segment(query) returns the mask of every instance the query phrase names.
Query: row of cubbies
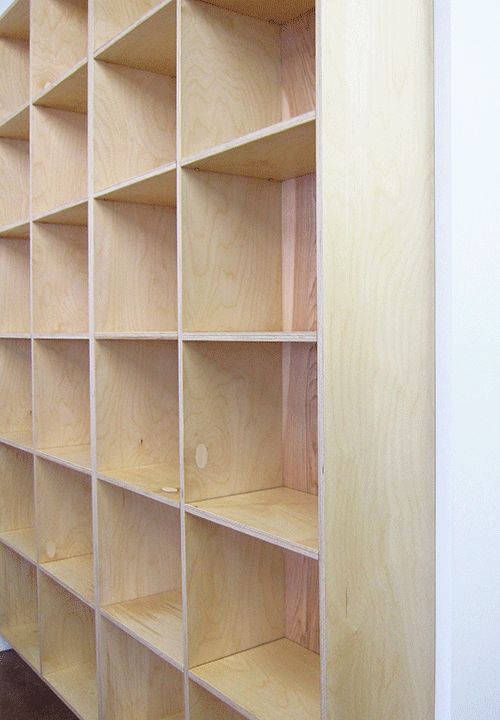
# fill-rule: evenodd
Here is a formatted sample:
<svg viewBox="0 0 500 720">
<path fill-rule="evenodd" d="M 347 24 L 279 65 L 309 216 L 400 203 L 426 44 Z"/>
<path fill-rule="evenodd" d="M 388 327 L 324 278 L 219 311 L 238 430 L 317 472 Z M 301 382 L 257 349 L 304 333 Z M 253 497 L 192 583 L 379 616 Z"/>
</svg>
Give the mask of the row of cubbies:
<svg viewBox="0 0 500 720">
<path fill-rule="evenodd" d="M 0 462 L 0 632 L 83 720 L 238 720 L 314 720 L 320 716 L 319 648 L 315 166 L 315 1 L 202 0 L 92 0 L 30 0 L 17 0 L 0 20 Z"/>
</svg>

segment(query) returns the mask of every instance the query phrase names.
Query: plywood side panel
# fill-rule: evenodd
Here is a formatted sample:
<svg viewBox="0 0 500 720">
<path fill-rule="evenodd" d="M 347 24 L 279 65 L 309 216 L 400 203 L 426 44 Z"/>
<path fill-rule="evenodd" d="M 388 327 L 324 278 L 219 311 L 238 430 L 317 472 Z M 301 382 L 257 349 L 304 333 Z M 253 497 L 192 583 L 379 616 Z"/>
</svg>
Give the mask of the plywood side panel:
<svg viewBox="0 0 500 720">
<path fill-rule="evenodd" d="M 9 339 L 1 339 L 0 344 L 0 434 L 6 434 L 14 432 L 22 432 L 31 435 L 32 415 L 31 376 L 31 349 L 29 340 Z"/>
<path fill-rule="evenodd" d="M 25 222 L 29 213 L 29 145 L 27 141 L 1 138 L 0 143 L 0 227 Z"/>
<path fill-rule="evenodd" d="M 30 252 L 29 241 L 17 238 L 0 238 L 0 332 L 15 332 L 30 333 Z"/>
<path fill-rule="evenodd" d="M 190 710 L 190 720 L 207 720 L 207 718 L 217 718 L 217 720 L 244 720 L 244 716 L 234 710 L 195 682 L 189 681 L 189 688 Z"/>
<path fill-rule="evenodd" d="M 318 561 L 287 551 L 285 555 L 285 637 L 316 653 L 320 653 L 319 591 Z"/>
<path fill-rule="evenodd" d="M 128 0 L 125 2 L 122 0 L 94 0 L 94 26 L 93 30 L 94 44 L 94 48 L 98 48 L 117 34 L 121 32 L 138 20 L 146 13 L 159 4 L 159 0 Z"/>
<path fill-rule="evenodd" d="M 28 43 L 22 40 L 0 37 L 0 66 L 2 73 L 2 81 L 0 85 L 0 120 L 4 119 L 20 108 L 29 98 L 29 50 Z"/>
<path fill-rule="evenodd" d="M 15 628 L 19 626 L 35 626 L 37 621 L 36 586 L 36 568 L 31 564 L 9 549 L 1 544 L 0 549 L 0 596 L 3 600 L 0 604 L 0 629 L 9 628 Z"/>
<path fill-rule="evenodd" d="M 316 102 L 315 91 L 316 86 L 315 69 L 315 12 L 311 11 L 281 27 L 282 95 L 282 119 L 287 119 L 315 109 Z"/>
<path fill-rule="evenodd" d="M 321 378 L 324 385 L 324 496 L 327 717 L 338 719 L 428 720 L 434 716 L 434 508 L 433 145 L 432 2 L 425 0 L 371 0 L 361 3 L 321 2 L 320 57 L 322 68 L 320 116 L 322 249 L 324 336 Z"/>
<path fill-rule="evenodd" d="M 0 483 L 0 532 L 34 527 L 34 494 L 33 461 L 32 455 L 5 445 L 0 445 L 0 464 L 1 468 Z"/>
</svg>

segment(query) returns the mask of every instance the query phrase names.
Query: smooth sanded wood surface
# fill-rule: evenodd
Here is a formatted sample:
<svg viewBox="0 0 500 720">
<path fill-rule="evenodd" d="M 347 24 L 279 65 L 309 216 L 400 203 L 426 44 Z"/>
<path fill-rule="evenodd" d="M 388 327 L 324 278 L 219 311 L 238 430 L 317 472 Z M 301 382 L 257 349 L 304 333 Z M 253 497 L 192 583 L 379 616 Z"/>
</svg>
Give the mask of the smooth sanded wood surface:
<svg viewBox="0 0 500 720">
<path fill-rule="evenodd" d="M 266 20 L 272 20 L 277 23 L 284 23 L 293 19 L 307 12 L 315 5 L 311 0 L 270 0 L 211 0 L 211 4 L 245 15 L 252 16 Z"/>
<path fill-rule="evenodd" d="M 12 433 L 19 433 L 27 445 L 31 445 L 32 424 L 31 373 L 31 350 L 29 340 L 21 339 L 0 339 L 0 437 Z"/>
<path fill-rule="evenodd" d="M 32 527 L 0 532 L 0 542 L 19 553 L 23 557 L 29 561 L 36 562 L 36 552 L 35 529 Z"/>
<path fill-rule="evenodd" d="M 98 720 L 96 677 L 96 669 L 94 663 L 82 664 L 65 668 L 54 673 L 46 674 L 45 678 L 49 684 L 64 700 L 64 701 L 77 715 L 85 720 Z"/>
<path fill-rule="evenodd" d="M 88 68 L 86 59 L 70 69 L 63 77 L 58 79 L 43 90 L 34 100 L 34 104 L 59 109 L 83 113 L 87 112 Z"/>
<path fill-rule="evenodd" d="M 29 107 L 25 104 L 21 109 L 8 116 L 0 125 L 0 137 L 24 140 L 29 140 Z"/>
<path fill-rule="evenodd" d="M 26 222 L 29 215 L 29 150 L 28 141 L 0 138 L 0 228 L 18 225 Z"/>
<path fill-rule="evenodd" d="M 94 5 L 94 25 L 93 29 L 94 47 L 99 48 L 106 42 L 119 35 L 141 20 L 144 16 L 148 14 L 155 8 L 163 4 L 157 0 L 127 0 L 127 3 L 122 0 L 95 0 Z"/>
<path fill-rule="evenodd" d="M 40 223 L 47 223 L 65 225 L 86 226 L 88 221 L 88 201 L 77 202 L 75 204 L 71 202 L 56 209 L 54 212 L 44 213 L 36 218 Z"/>
<path fill-rule="evenodd" d="M 0 121 L 2 121 L 20 109 L 22 105 L 28 101 L 29 97 L 29 44 L 24 40 L 10 38 L 0 36 L 0 67 L 2 67 L 2 82 L 0 86 Z"/>
<path fill-rule="evenodd" d="M 100 199 L 121 202 L 141 203 L 152 205 L 176 207 L 176 168 L 175 163 L 169 163 L 165 165 L 126 181 L 117 183 L 105 190 L 99 192 L 95 195 Z"/>
<path fill-rule="evenodd" d="M 191 720 L 204 720 L 210 717 L 220 720 L 243 720 L 244 716 L 215 696 L 193 680 L 189 680 L 189 693 L 190 715 Z"/>
<path fill-rule="evenodd" d="M 41 569 L 64 587 L 75 593 L 79 597 L 90 604 L 94 604 L 93 554 L 87 554 L 43 563 Z"/>
<path fill-rule="evenodd" d="M 0 36 L 9 37 L 26 40 L 29 40 L 30 22 L 30 0 L 16 0 L 0 15 Z"/>
<path fill-rule="evenodd" d="M 1 443 L 0 448 L 0 460 L 2 471 L 0 482 L 0 494 L 2 498 L 0 505 L 0 533 L 7 531 L 27 529 L 34 527 L 34 479 L 33 458 L 30 454 L 8 446 Z"/>
<path fill-rule="evenodd" d="M 135 467 L 111 468 L 99 473 L 99 478 L 125 488 L 166 503 L 178 506 L 180 499 L 180 478 L 177 464 L 161 463 Z"/>
<path fill-rule="evenodd" d="M 0 286 L 0 307 L 4 309 L 0 314 L 0 332 L 30 332 L 30 287 L 29 280 L 30 254 L 29 241 L 17 238 L 0 238 L 0 263 L 3 270 L 2 279 Z"/>
</svg>

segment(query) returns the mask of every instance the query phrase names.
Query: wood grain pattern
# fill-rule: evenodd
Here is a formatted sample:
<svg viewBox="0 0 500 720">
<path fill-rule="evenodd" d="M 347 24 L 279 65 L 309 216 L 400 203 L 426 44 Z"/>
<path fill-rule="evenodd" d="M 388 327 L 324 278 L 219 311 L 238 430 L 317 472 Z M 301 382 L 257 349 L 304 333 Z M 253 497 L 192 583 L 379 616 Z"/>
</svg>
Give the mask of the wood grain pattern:
<svg viewBox="0 0 500 720">
<path fill-rule="evenodd" d="M 33 309 L 34 331 L 39 334 L 62 333 L 75 334 L 88 332 L 88 266 L 87 227 L 79 226 L 34 223 L 32 248 L 33 256 Z"/>
<path fill-rule="evenodd" d="M 33 126 L 32 177 L 32 196 L 33 212 L 35 216 L 47 211 L 59 208 L 64 205 L 80 201 L 87 196 L 87 120 L 84 114 L 62 110 L 34 107 L 32 112 Z M 67 161 L 68 157 L 72 158 L 71 162 Z"/>
<path fill-rule="evenodd" d="M 129 717 L 138 720 L 157 720 L 161 718 L 167 720 L 183 716 L 183 680 L 181 672 L 164 661 L 145 647 L 114 626 L 109 621 L 103 620 L 102 627 L 103 653 L 103 703 L 106 720 L 124 720 Z"/>
<path fill-rule="evenodd" d="M 62 78 L 58 78 L 54 83 L 50 84 L 35 98 L 34 103 L 41 106 L 83 113 L 87 113 L 87 97 L 88 69 L 87 62 L 79 63 L 76 68 L 72 68 Z"/>
<path fill-rule="evenodd" d="M 208 718 L 213 718 L 219 720 L 244 720 L 244 716 L 239 713 L 219 699 L 195 682 L 189 680 L 189 689 L 190 720 L 205 720 Z"/>
<path fill-rule="evenodd" d="M 166 462 L 173 468 L 178 468 L 178 409 L 177 344 L 170 341 L 111 340 L 98 342 L 96 364 L 97 377 L 96 382 L 97 460 L 98 469 L 104 471 L 110 468 L 128 468 Z"/>
<path fill-rule="evenodd" d="M 31 36 L 31 73 L 33 94 L 37 94 L 63 76 L 80 61 L 87 56 L 87 0 L 72 0 L 68 3 L 57 0 L 31 0 L 32 31 Z"/>
<path fill-rule="evenodd" d="M 0 309 L 0 333 L 30 333 L 30 249 L 28 241 L 17 238 L 0 238 Z"/>
<path fill-rule="evenodd" d="M 281 252 L 280 241 L 281 225 L 280 186 L 260 180 L 230 177 L 216 174 L 182 171 L 183 215 L 184 328 L 190 331 L 232 331 L 243 330 L 268 331 L 281 329 Z M 192 213 L 191 207 L 196 207 L 198 212 Z"/>
<path fill-rule="evenodd" d="M 0 494 L 2 498 L 0 505 L 0 532 L 30 528 L 34 527 L 34 491 L 33 458 L 30 454 L 2 444 L 0 448 L 0 465 L 2 469 L 0 480 Z"/>
<path fill-rule="evenodd" d="M 319 656 L 286 639 L 281 639 L 196 668 L 191 674 L 194 679 L 212 688 L 226 698 L 230 698 L 232 703 L 244 712 L 246 717 L 270 720 L 320 720 L 320 677 Z"/>
<path fill-rule="evenodd" d="M 81 201 L 83 202 L 71 203 L 58 209 L 52 213 L 46 213 L 41 217 L 36 218 L 37 222 L 49 223 L 59 225 L 59 224 L 64 225 L 87 226 L 88 220 L 88 201 Z"/>
<path fill-rule="evenodd" d="M 45 679 L 49 685 L 77 716 L 83 718 L 83 720 L 97 720 L 98 716 L 97 705 L 97 695 L 94 663 L 89 663 L 60 670 L 45 677 Z"/>
<path fill-rule="evenodd" d="M 229 344 L 205 343 L 184 345 L 185 494 L 188 502 L 275 487 L 282 485 L 281 432 L 281 349 L 279 345 L 233 343 Z"/>
<path fill-rule="evenodd" d="M 0 16 L 0 36 L 9 37 L 26 40 L 29 40 L 30 20 L 30 0 L 14 0 Z"/>
<path fill-rule="evenodd" d="M 40 449 L 62 446 L 89 444 L 89 353 L 88 342 L 84 340 L 37 340 L 34 344 L 35 407 L 36 411 L 35 444 Z"/>
<path fill-rule="evenodd" d="M 29 340 L 21 339 L 1 339 L 0 344 L 0 435 L 12 433 L 22 433 L 31 438 L 32 414 L 31 381 L 31 349 Z"/>
<path fill-rule="evenodd" d="M 172 207 L 176 207 L 176 170 L 175 163 L 171 163 L 122 183 L 118 183 L 104 191 L 100 191 L 95 196 L 103 200 L 111 200 L 119 202 L 127 202 Z"/>
<path fill-rule="evenodd" d="M 43 563 L 40 567 L 42 571 L 49 575 L 64 587 L 68 589 L 78 597 L 84 601 L 93 605 L 94 599 L 93 554 L 90 554 L 67 558 Z"/>
<path fill-rule="evenodd" d="M 29 44 L 25 41 L 0 36 L 0 66 L 2 70 L 2 81 L 0 85 L 0 120 L 3 120 L 11 115 L 29 100 Z"/>
<path fill-rule="evenodd" d="M 210 0 L 210 4 L 231 10 L 235 12 L 265 20 L 271 20 L 277 23 L 285 23 L 310 10 L 314 5 L 314 0 L 279 0 Z"/>
<path fill-rule="evenodd" d="M 94 273 L 96 293 L 95 312 L 95 327 L 98 332 L 142 332 L 175 330 L 177 325 L 176 230 L 176 215 L 174 209 L 133 203 L 95 202 L 94 247 L 95 256 Z"/>
<path fill-rule="evenodd" d="M 126 468 L 111 468 L 104 472 L 99 473 L 99 477 L 104 480 L 162 502 L 174 505 L 178 507 L 180 499 L 180 481 L 178 468 L 168 463 L 157 463 L 157 464 Z M 166 492 L 163 488 L 177 488 L 176 492 Z"/>
<path fill-rule="evenodd" d="M 29 214 L 29 149 L 28 142 L 20 140 L 6 139 L 1 138 L 0 143 L 0 227 L 26 222 Z"/>
<path fill-rule="evenodd" d="M 162 5 L 156 0 L 127 0 L 127 3 L 122 0 L 95 0 L 94 5 L 94 25 L 93 32 L 95 48 L 100 48 L 103 44 L 129 27 L 139 20 L 142 16 L 148 13 L 158 5 Z"/>
<path fill-rule="evenodd" d="M 99 190 L 133 177 L 174 160 L 176 152 L 175 123 L 176 103 L 175 82 L 173 78 L 108 63 L 95 62 L 94 165 L 94 189 Z"/>
<path fill-rule="evenodd" d="M 281 42 L 282 86 L 281 90 L 282 106 L 282 119 L 291 118 L 315 109 L 316 104 L 315 91 L 316 86 L 315 69 L 315 12 L 311 11 L 281 27 Z"/>
<path fill-rule="evenodd" d="M 182 74 L 182 116 L 193 120 L 182 125 L 182 156 L 190 155 L 277 122 L 281 119 L 280 96 L 281 64 L 280 57 L 279 28 L 261 20 L 242 16 L 197 0 L 184 0 L 181 10 Z"/>
<path fill-rule="evenodd" d="M 320 113 L 323 119 L 320 142 L 325 151 L 320 182 L 323 245 L 320 262 L 324 275 L 324 424 L 325 538 L 327 715 L 338 720 L 365 720 L 369 718 L 420 720 L 434 716 L 434 514 L 433 179 L 433 142 L 432 3 L 425 0 L 383 1 L 361 3 L 323 2 L 320 26 L 320 61 L 323 66 Z M 353 73 L 357 90 L 353 92 Z"/>
<path fill-rule="evenodd" d="M 29 140 L 29 107 L 25 105 L 18 111 L 16 111 L 5 119 L 0 125 L 0 137 L 22 140 Z"/>
<path fill-rule="evenodd" d="M 275 546 L 187 514 L 186 519 L 186 554 L 188 631 L 188 661 L 191 668 L 247 649 L 283 637 L 284 633 L 284 599 L 285 577 L 282 550 Z"/>
<path fill-rule="evenodd" d="M 0 542 L 13 550 L 21 556 L 32 563 L 36 563 L 36 556 L 37 558 L 35 531 L 33 527 L 7 531 L 0 533 Z"/>
<path fill-rule="evenodd" d="M 90 448 L 90 444 L 86 443 L 81 445 L 61 446 L 56 446 L 48 448 L 42 451 L 37 449 L 37 455 L 45 458 L 71 469 L 82 470 L 91 469 Z"/>
<path fill-rule="evenodd" d="M 98 516 L 100 545 L 99 570 L 101 601 L 105 606 L 177 589 L 181 586 L 180 569 L 180 524 L 179 511 L 141 496 L 104 483 L 99 482 L 99 512 Z"/>
<path fill-rule="evenodd" d="M 285 637 L 319 655 L 320 649 L 319 583 L 318 561 L 305 557 L 293 552 L 285 552 Z"/>
</svg>

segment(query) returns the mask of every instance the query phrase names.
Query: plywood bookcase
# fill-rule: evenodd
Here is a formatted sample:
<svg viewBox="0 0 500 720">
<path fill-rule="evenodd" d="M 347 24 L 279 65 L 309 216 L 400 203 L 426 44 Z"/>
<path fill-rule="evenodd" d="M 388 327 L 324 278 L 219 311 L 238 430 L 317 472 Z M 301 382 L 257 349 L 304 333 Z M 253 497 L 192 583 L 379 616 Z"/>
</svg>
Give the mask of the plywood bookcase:
<svg viewBox="0 0 500 720">
<path fill-rule="evenodd" d="M 82 720 L 430 720 L 433 716 L 433 214 L 432 3 L 426 0 L 162 0 L 16 0 L 0 20 L 0 632 Z"/>
</svg>

